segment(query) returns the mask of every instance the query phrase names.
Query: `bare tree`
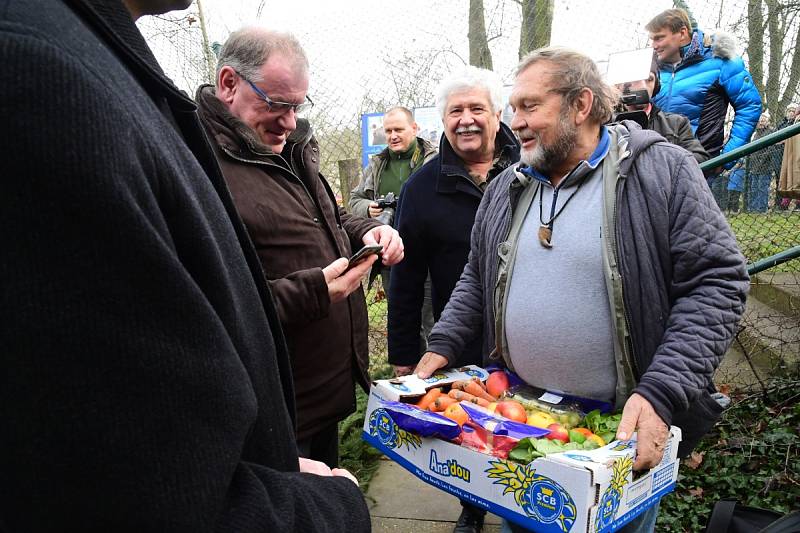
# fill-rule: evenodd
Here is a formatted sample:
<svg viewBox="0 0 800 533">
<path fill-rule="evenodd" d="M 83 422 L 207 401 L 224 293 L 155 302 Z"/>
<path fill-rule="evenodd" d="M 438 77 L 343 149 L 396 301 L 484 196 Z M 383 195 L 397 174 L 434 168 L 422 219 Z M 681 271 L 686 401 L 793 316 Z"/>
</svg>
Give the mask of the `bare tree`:
<svg viewBox="0 0 800 533">
<path fill-rule="evenodd" d="M 216 80 L 216 63 L 212 46 L 209 40 L 206 21 L 202 4 L 202 0 L 196 0 L 200 30 L 201 30 L 203 55 L 206 63 L 207 83 L 214 84 Z"/>
<path fill-rule="evenodd" d="M 796 96 L 800 79 L 800 56 L 797 52 L 797 48 L 800 43 L 800 32 L 797 27 L 797 18 L 800 13 L 800 7 L 794 2 L 785 2 L 778 0 L 748 0 L 747 23 L 749 68 L 758 91 L 764 96 L 765 106 L 776 119 L 784 114 L 786 108 Z"/>
<path fill-rule="evenodd" d="M 549 46 L 551 38 L 554 4 L 554 0 L 516 0 L 521 7 L 522 19 L 520 33 L 520 40 L 518 54 L 520 59 L 529 52 L 538 48 Z"/>
<path fill-rule="evenodd" d="M 489 48 L 484 17 L 484 7 L 483 0 L 470 0 L 469 6 L 468 29 L 469 53 L 469 61 L 471 65 L 490 70 L 494 68 L 490 49 Z"/>
<path fill-rule="evenodd" d="M 686 11 L 688 15 L 690 23 L 694 29 L 697 27 L 697 23 L 692 11 L 685 0 L 674 0 L 674 7 L 682 9 Z"/>
<path fill-rule="evenodd" d="M 195 10 L 190 9 L 183 13 L 172 13 L 156 16 L 143 17 L 136 23 L 152 48 L 160 51 L 159 61 L 164 65 L 172 66 L 171 77 L 181 86 L 191 93 L 199 84 L 213 82 L 213 70 L 209 71 L 209 64 L 214 62 L 208 56 L 209 49 L 205 41 L 205 22 L 199 24 L 202 14 Z"/>
</svg>

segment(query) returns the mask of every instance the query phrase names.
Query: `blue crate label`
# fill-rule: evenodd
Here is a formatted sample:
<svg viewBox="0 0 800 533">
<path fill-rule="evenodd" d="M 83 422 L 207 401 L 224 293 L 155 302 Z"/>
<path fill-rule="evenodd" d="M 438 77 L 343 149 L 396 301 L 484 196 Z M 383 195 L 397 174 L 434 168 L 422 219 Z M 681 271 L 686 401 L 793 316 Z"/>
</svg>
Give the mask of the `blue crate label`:
<svg viewBox="0 0 800 533">
<path fill-rule="evenodd" d="M 440 462 L 435 450 L 430 450 L 430 456 L 429 469 L 434 473 L 442 477 L 454 477 L 470 483 L 471 473 L 469 469 L 458 463 L 457 459 L 447 459 Z"/>
<path fill-rule="evenodd" d="M 552 532 L 569 532 L 576 521 L 577 511 L 575 503 L 569 493 L 557 482 L 545 476 L 536 473 L 535 469 L 509 461 L 489 461 L 490 468 L 485 471 L 488 478 L 492 479 L 494 484 L 504 486 L 503 495 L 512 493 L 516 504 L 526 516 L 533 518 L 545 526 L 539 531 Z"/>
<path fill-rule="evenodd" d="M 397 426 L 390 415 L 385 409 L 379 408 L 372 412 L 369 419 L 369 434 L 377 438 L 382 445 L 390 449 L 403 448 L 409 450 L 421 447 L 421 439 L 420 437 Z"/>
</svg>

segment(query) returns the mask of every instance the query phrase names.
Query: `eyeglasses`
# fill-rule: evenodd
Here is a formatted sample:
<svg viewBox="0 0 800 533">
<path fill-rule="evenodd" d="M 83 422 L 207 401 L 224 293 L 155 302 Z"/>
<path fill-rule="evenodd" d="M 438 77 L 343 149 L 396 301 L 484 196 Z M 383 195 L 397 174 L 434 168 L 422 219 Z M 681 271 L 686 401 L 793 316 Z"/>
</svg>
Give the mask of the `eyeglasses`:
<svg viewBox="0 0 800 533">
<path fill-rule="evenodd" d="M 294 110 L 295 114 L 299 115 L 303 115 L 312 109 L 314 105 L 313 101 L 307 96 L 305 97 L 305 101 L 299 104 L 276 101 L 273 100 L 261 90 L 250 80 L 237 71 L 235 71 L 240 78 L 249 84 L 249 85 L 259 98 L 261 100 L 266 103 L 270 111 L 280 114 L 284 114 L 290 110 Z"/>
</svg>

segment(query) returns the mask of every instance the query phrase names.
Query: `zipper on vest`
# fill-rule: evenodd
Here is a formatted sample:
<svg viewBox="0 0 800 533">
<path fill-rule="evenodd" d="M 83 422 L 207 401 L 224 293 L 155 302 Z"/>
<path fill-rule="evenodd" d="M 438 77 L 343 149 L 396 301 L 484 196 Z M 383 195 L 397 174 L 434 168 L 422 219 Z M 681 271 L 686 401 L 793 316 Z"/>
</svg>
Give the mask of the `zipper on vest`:
<svg viewBox="0 0 800 533">
<path fill-rule="evenodd" d="M 627 358 L 630 362 L 635 375 L 633 376 L 634 380 L 641 375 L 633 349 L 633 332 L 630 326 L 631 322 L 629 314 L 628 306 L 625 300 L 624 279 L 621 270 L 621 264 L 619 256 L 619 244 L 621 235 L 617 223 L 617 215 L 618 207 L 622 194 L 622 180 L 618 180 L 616 198 L 612 215 L 612 228 L 616 235 L 617 246 L 611 251 L 614 255 L 617 267 L 616 269 L 619 280 L 620 288 L 622 295 L 622 301 L 623 317 L 626 329 L 626 334 L 623 339 L 624 345 L 623 349 L 627 351 Z"/>
</svg>

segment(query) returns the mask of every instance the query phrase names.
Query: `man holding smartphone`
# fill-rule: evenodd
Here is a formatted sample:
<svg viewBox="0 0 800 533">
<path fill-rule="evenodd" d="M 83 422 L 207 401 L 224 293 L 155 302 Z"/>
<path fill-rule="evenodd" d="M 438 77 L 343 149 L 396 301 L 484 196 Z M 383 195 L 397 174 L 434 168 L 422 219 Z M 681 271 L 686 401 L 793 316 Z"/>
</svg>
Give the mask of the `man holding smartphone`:
<svg viewBox="0 0 800 533">
<path fill-rule="evenodd" d="M 232 33 L 219 54 L 216 86 L 200 86 L 196 96 L 202 121 L 214 145 L 215 151 L 236 207 L 255 246 L 273 293 L 289 349 L 296 393 L 298 450 L 301 456 L 325 462 L 332 467 L 338 463 L 338 422 L 355 410 L 354 381 L 368 391 L 368 318 L 361 281 L 378 257 L 374 255 L 348 269 L 348 256 L 364 245 L 382 245 L 382 264 L 389 266 L 403 259 L 403 245 L 395 229 L 371 219 L 349 215 L 336 205 L 330 186 L 321 175 L 319 147 L 305 114 L 314 104 L 307 96 L 309 78 L 306 54 L 294 36 L 258 28 L 247 28 Z"/>
</svg>

